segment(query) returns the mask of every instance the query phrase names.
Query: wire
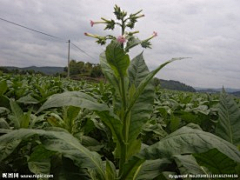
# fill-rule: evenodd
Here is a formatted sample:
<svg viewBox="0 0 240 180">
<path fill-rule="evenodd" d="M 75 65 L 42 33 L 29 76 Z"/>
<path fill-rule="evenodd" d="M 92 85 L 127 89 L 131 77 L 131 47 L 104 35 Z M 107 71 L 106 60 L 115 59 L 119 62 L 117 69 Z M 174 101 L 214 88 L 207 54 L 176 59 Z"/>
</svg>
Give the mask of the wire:
<svg viewBox="0 0 240 180">
<path fill-rule="evenodd" d="M 48 34 L 34 29 L 30 28 L 27 27 L 16 23 L 11 21 L 5 20 L 7 19 L 0 18 L 0 20 L 4 21 L 8 23 L 13 24 L 20 27 L 27 29 L 31 31 L 39 33 L 53 38 L 58 39 L 62 41 L 66 41 L 65 42 L 67 41 L 59 37 Z"/>
<path fill-rule="evenodd" d="M 34 29 L 27 27 L 11 21 L 4 19 L 0 17 L 0 20 L 4 21 L 11 24 L 21 27 L 34 32 L 42 34 L 46 36 L 52 37 L 53 38 L 58 39 L 67 43 L 68 43 L 68 41 L 59 37 L 48 34 Z M 96 59 L 94 57 L 90 55 L 86 52 L 73 43 L 71 42 L 70 42 L 73 46 L 86 55 L 94 60 Z"/>
<path fill-rule="evenodd" d="M 80 51 L 86 55 L 94 60 L 95 60 L 95 58 L 87 53 L 76 45 L 71 42 L 70 43 Z"/>
</svg>

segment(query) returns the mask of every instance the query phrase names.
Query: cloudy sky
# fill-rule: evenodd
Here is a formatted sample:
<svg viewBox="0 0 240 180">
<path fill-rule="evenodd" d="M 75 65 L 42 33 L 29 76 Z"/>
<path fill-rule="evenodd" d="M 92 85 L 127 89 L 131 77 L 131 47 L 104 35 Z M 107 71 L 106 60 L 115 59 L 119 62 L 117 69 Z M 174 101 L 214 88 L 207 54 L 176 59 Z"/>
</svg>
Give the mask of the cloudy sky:
<svg viewBox="0 0 240 180">
<path fill-rule="evenodd" d="M 133 1 L 125 0 L 73 0 L 69 1 L 65 0 L 0 0 L 0 18 L 8 20 L 39 31 L 61 38 L 62 40 L 42 35 L 0 20 L 0 66 L 15 66 L 19 67 L 36 66 L 66 66 L 67 62 L 67 45 L 66 40 L 70 39 L 73 43 L 79 47 L 84 53 L 75 47 L 71 45 L 71 59 L 95 63 L 99 62 L 98 56 L 106 47 L 97 45 L 92 38 L 84 36 L 84 32 L 103 35 L 111 34 L 118 35 L 118 30 L 114 32 L 108 31 L 103 31 L 104 25 L 90 26 L 90 20 L 99 20 L 102 16 L 109 19 L 114 18 L 113 11 L 115 3 L 130 14 L 142 9 L 146 17 L 139 19 L 135 29 L 140 31 L 139 38 L 144 39 L 148 37 L 155 31 L 159 34 L 152 41 L 152 49 L 144 50 L 144 55 L 146 62 L 151 70 L 172 57 L 191 57 L 191 59 L 187 59 L 175 62 L 169 65 L 156 75 L 160 78 L 170 80 L 176 80 L 195 87 L 223 87 L 240 88 L 240 0 L 234 0 L 137 0 Z M 130 54 L 132 58 L 144 49 L 137 48 Z"/>
</svg>

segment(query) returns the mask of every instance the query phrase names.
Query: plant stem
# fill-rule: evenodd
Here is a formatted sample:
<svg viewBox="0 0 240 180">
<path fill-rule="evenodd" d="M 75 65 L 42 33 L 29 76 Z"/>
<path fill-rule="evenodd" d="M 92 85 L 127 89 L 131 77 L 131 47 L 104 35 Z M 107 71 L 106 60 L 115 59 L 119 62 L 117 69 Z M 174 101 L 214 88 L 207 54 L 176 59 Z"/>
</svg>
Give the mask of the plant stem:
<svg viewBox="0 0 240 180">
<path fill-rule="evenodd" d="M 125 115 L 127 107 L 126 90 L 125 88 L 124 75 L 119 75 L 121 76 L 120 81 L 121 86 L 122 106 L 121 119 L 123 123 L 123 138 L 121 144 L 121 152 L 119 166 L 119 173 L 120 177 L 123 172 L 123 168 L 125 163 L 127 159 L 127 151 L 128 133 L 128 127 L 127 116 Z M 125 22 L 123 18 L 121 21 L 121 32 L 122 36 L 124 35 L 125 31 Z M 121 47 L 124 48 L 124 44 L 122 44 Z"/>
<path fill-rule="evenodd" d="M 121 21 L 121 35 L 123 36 L 125 32 L 125 20 L 123 18 Z M 122 44 L 121 47 L 124 48 L 124 44 Z"/>
<path fill-rule="evenodd" d="M 122 133 L 123 135 L 121 139 L 120 148 L 120 153 L 119 170 L 120 177 L 123 172 L 124 165 L 127 159 L 127 142 L 128 136 L 127 131 L 128 133 L 127 119 L 125 115 L 127 107 L 126 98 L 126 93 L 125 88 L 124 77 L 123 75 L 119 75 L 121 76 L 120 80 L 121 94 L 122 104 L 121 113 L 120 117 L 122 122 L 123 122 L 123 126 Z"/>
</svg>

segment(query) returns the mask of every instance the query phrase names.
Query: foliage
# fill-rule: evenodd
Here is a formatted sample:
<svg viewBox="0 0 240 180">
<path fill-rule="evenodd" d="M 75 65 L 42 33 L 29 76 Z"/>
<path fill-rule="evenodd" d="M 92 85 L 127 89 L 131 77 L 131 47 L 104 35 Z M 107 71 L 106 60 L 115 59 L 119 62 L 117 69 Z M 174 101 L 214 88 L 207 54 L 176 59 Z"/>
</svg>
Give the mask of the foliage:
<svg viewBox="0 0 240 180">
<path fill-rule="evenodd" d="M 88 62 L 86 63 L 81 61 L 71 60 L 69 64 L 70 70 L 70 76 L 76 78 L 77 76 L 82 77 L 90 77 L 94 78 L 98 77 L 98 78 L 103 76 L 103 74 L 101 70 L 101 68 L 99 64 L 93 64 Z M 64 70 L 66 73 L 68 68 L 66 66 L 64 69 Z"/>
<path fill-rule="evenodd" d="M 44 133 L 63 131 L 64 129 L 74 137 L 85 147 L 89 150 L 98 152 L 103 158 L 109 160 L 101 162 L 104 164 L 108 162 L 108 178 L 117 177 L 117 171 L 113 169 L 118 168 L 118 157 L 116 160 L 113 155 L 116 154 L 114 150 L 116 146 L 112 143 L 111 132 L 104 123 L 108 123 L 110 116 L 114 124 L 113 128 L 118 126 L 115 120 L 116 116 L 111 115 L 108 108 L 114 102 L 113 98 L 114 90 L 107 85 L 101 84 L 91 84 L 82 82 L 68 81 L 48 77 L 36 76 L 14 77 L 6 75 L 1 77 L 1 96 L 8 98 L 12 97 L 11 103 L 19 107 L 17 112 L 30 115 L 29 125 L 25 129 L 27 134 L 27 128 L 40 129 L 45 129 Z M 142 149 L 149 145 L 153 145 L 158 142 L 164 143 L 164 137 L 172 137 L 171 132 L 177 132 L 180 127 L 184 127 L 188 122 L 180 113 L 192 111 L 193 123 L 199 124 L 202 128 L 211 132 L 216 128 L 214 123 L 218 118 L 218 96 L 211 95 L 159 90 L 155 88 L 154 105 L 150 117 L 144 125 L 138 137 L 145 145 L 141 144 Z M 8 147 L 15 146 L 17 148 L 2 161 L 1 169 L 5 170 L 11 166 L 18 172 L 33 173 L 39 171 L 38 164 L 47 168 L 41 169 L 45 172 L 48 168 L 50 163 L 51 168 L 48 172 L 54 174 L 54 177 L 65 176 L 64 174 L 74 171 L 75 176 L 87 179 L 90 179 L 90 173 L 83 168 L 79 169 L 72 159 L 64 157 L 53 151 L 45 161 L 41 162 L 39 158 L 29 161 L 23 157 L 28 154 L 31 157 L 38 152 L 47 151 L 46 147 L 40 148 L 43 142 L 39 142 L 38 138 L 32 136 L 23 138 L 19 145 L 19 140 L 11 141 Z M 190 152 L 188 151 L 188 156 L 183 152 L 177 154 L 175 150 L 174 157 L 165 156 L 161 159 L 147 160 L 142 164 L 143 160 L 137 158 L 140 169 L 132 169 L 131 172 L 139 172 L 136 176 L 137 179 L 142 179 L 162 177 L 162 173 L 166 171 L 171 171 L 176 173 L 178 168 L 175 164 L 175 161 L 180 165 L 190 158 Z M 237 162 L 235 158 L 228 157 L 226 152 L 221 152 L 218 150 L 210 150 L 205 159 L 200 159 L 200 157 L 204 157 L 202 153 L 208 153 L 207 147 L 205 151 L 192 154 L 191 159 L 195 158 L 195 167 L 203 166 L 213 173 L 218 172 L 222 169 L 222 173 L 230 172 L 236 173 Z M 9 104 L 9 108 L 1 106 L 0 111 L 1 118 L 0 125 L 2 134 L 18 132 L 10 129 L 19 129 L 14 123 L 12 116 L 14 116 L 14 111 Z M 65 91 L 65 95 L 57 95 L 50 97 L 44 107 L 37 99 L 33 98 L 38 96 L 39 91 L 34 91 L 36 84 L 46 83 L 44 91 L 48 92 L 48 86 L 53 85 L 53 79 L 60 92 Z M 89 105 L 89 107 L 80 103 L 86 101 L 80 96 L 72 99 L 80 108 L 75 108 L 72 106 L 67 106 L 60 108 L 66 103 L 72 103 L 70 99 L 64 100 L 67 94 L 76 94 L 83 95 L 96 102 L 101 103 L 100 107 Z M 224 158 L 229 161 L 228 167 L 223 164 L 220 169 L 216 166 L 219 162 L 210 163 L 205 161 L 210 157 L 214 157 L 213 152 L 217 156 L 210 161 L 212 162 Z M 14 94 L 22 89 L 30 94 L 23 98 L 14 101 Z M 201 118 L 203 113 L 214 127 L 210 128 L 204 124 L 194 120 Z M 11 89 L 12 83 L 25 84 L 20 81 L 24 82 L 28 81 L 28 88 L 19 85 L 19 89 Z M 177 148 L 198 147 L 199 143 L 195 146 L 179 145 L 180 141 L 176 140 L 177 144 L 172 146 Z M 98 109 L 98 115 L 92 113 L 94 107 L 102 109 L 101 113 Z M 217 140 L 212 140 L 212 145 L 216 148 Z M 199 129 L 199 133 L 203 133 L 199 127 L 191 125 L 191 127 Z M 206 105 L 206 110 L 196 107 Z M 124 167 L 131 163 L 132 156 Z M 100 121 L 99 116 L 106 119 Z M 73 167 L 71 170 L 64 165 Z M 135 62 L 137 68 L 141 65 Z M 52 109 L 46 106 L 47 104 L 51 105 Z M 182 132 L 186 132 L 187 136 L 191 138 L 187 132 L 182 130 Z M 197 132 L 193 129 L 193 135 Z M 220 144 L 226 144 L 223 140 Z M 166 145 L 160 145 L 160 147 L 166 147 Z M 53 162 L 59 162 L 58 166 Z M 131 75 L 135 81 L 138 80 Z M 36 114 L 37 108 L 40 112 Z M 88 92 L 88 96 L 83 94 Z M 13 161 L 18 157 L 18 161 Z M 53 101 L 55 99 L 60 102 Z M 213 121 L 209 120 L 213 117 Z M 180 137 L 177 133 L 176 137 Z M 45 106 L 48 109 L 44 110 Z M 6 137 L 5 134 L 2 138 Z M 96 101 L 92 98 L 96 98 Z M 60 166 L 57 168 L 53 167 Z"/>
<path fill-rule="evenodd" d="M 215 132 L 216 130 L 216 134 L 226 140 L 236 145 L 236 146 L 240 145 L 240 130 L 239 132 L 240 126 L 239 122 L 240 118 L 240 110 L 238 106 L 231 96 L 227 95 L 224 90 L 221 95 L 220 101 L 219 112 L 219 117 L 217 126 Z"/>
<path fill-rule="evenodd" d="M 22 68 L 15 67 L 11 67 L 5 66 L 7 67 L 0 67 L 0 71 L 4 72 L 2 73 L 18 74 L 23 74 L 21 75 L 30 74 L 42 74 L 40 75 L 49 74 L 54 74 L 52 73 L 47 73 L 49 72 L 48 67 L 44 67 L 40 68 L 34 66 Z M 59 70 L 58 68 L 57 70 Z"/>
</svg>

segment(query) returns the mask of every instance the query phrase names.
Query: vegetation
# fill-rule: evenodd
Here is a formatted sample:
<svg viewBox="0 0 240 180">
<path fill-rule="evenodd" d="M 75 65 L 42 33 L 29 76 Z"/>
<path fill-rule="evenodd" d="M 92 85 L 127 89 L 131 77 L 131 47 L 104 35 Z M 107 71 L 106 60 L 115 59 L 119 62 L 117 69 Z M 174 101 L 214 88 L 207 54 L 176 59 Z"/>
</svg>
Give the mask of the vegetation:
<svg viewBox="0 0 240 180">
<path fill-rule="evenodd" d="M 107 29 L 114 29 L 115 25 L 121 27 L 122 32 L 121 36 L 117 38 L 109 35 L 104 37 L 85 33 L 86 35 L 97 38 L 97 43 L 104 44 L 108 39 L 112 40 L 100 56 L 100 65 L 108 84 L 98 83 L 88 83 L 84 81 L 75 81 L 51 77 L 45 77 L 38 75 L 17 76 L 5 75 L 0 76 L 0 155 L 0 173 L 7 172 L 17 172 L 25 174 L 53 174 L 54 179 L 88 179 L 111 180 L 117 179 L 124 180 L 161 180 L 180 177 L 186 174 L 193 176 L 200 174 L 211 180 L 211 174 L 231 174 L 235 179 L 240 172 L 240 135 L 238 130 L 240 126 L 240 113 L 239 102 L 233 99 L 223 91 L 222 96 L 170 91 L 165 91 L 153 86 L 153 76 L 165 66 L 179 59 L 173 59 L 159 66 L 154 70 L 150 72 L 145 63 L 142 53 L 131 60 L 128 54 L 129 50 L 138 44 L 144 47 L 150 47 L 150 41 L 156 34 L 145 40 L 140 40 L 134 36 L 134 32 L 126 32 L 126 28 L 133 28 L 138 18 L 144 17 L 140 11 L 129 16 L 116 5 L 114 11 L 117 21 L 102 19 Z"/>
<path fill-rule="evenodd" d="M 85 63 L 81 61 L 71 60 L 69 64 L 70 68 L 70 72 L 71 78 L 76 79 L 80 79 L 84 77 L 87 78 L 103 78 L 103 74 L 101 70 L 101 68 L 99 64 L 95 64 L 89 63 L 90 62 Z M 38 67 L 33 66 L 24 68 L 10 67 L 0 67 L 0 71 L 4 73 L 24 74 L 35 74 L 50 75 L 66 77 L 67 75 L 68 68 L 66 67 Z"/>
<path fill-rule="evenodd" d="M 58 74 L 62 73 L 64 68 L 62 67 L 39 67 L 33 66 L 22 68 L 14 67 L 10 67 L 6 66 L 8 67 L 0 67 L 0 71 L 4 72 L 5 73 L 23 74 L 31 74 L 54 75 L 58 73 Z"/>
<path fill-rule="evenodd" d="M 240 97 L 240 91 L 235 92 L 231 93 L 232 94 L 236 96 Z"/>
<path fill-rule="evenodd" d="M 0 148 L 1 158 L 0 173 L 6 172 L 54 174 L 55 179 L 91 179 L 91 172 L 95 174 L 97 170 L 91 159 L 92 158 L 102 165 L 106 163 L 113 168 L 118 168 L 118 160 L 114 158 L 115 150 L 115 144 L 112 138 L 111 129 L 103 123 L 98 111 L 93 112 L 96 108 L 106 113 L 104 109 L 112 105 L 114 98 L 114 89 L 102 83 L 89 83 L 82 81 L 75 81 L 37 75 L 32 76 L 12 75 L 3 74 L 0 79 Z M 205 169 L 209 173 L 240 173 L 237 169 L 239 162 L 239 152 L 235 146 L 239 146 L 238 134 L 240 105 L 239 101 L 235 101 L 228 95 L 224 93 L 219 98 L 219 95 L 211 95 L 162 90 L 155 87 L 154 105 L 149 117 L 141 129 L 138 138 L 141 142 L 142 149 L 129 163 L 139 157 L 146 159 L 137 175 L 138 179 L 168 179 L 168 174 L 182 174 L 186 172 L 190 174 L 206 174 Z M 198 136 L 205 140 L 209 139 L 208 144 L 211 148 L 205 146 Z M 223 127 L 229 127 L 235 128 L 232 135 L 227 134 L 231 132 Z M 224 158 L 226 163 L 219 165 L 221 158 Z M 204 148 L 200 150 L 190 149 L 195 147 Z M 191 166 L 184 166 L 190 160 Z M 202 158 L 210 160 L 206 163 Z M 76 97 L 70 101 L 70 96 Z M 184 141 L 174 138 L 184 138 Z M 228 153 L 235 153 L 233 157 Z M 186 148 L 180 151 L 179 147 Z M 187 138 L 183 136 L 187 133 Z M 192 144 L 187 144 L 190 140 Z M 217 158 L 210 159 L 213 156 Z M 171 143 L 166 140 L 170 139 Z M 228 126 L 224 124 L 228 122 Z"/>
<path fill-rule="evenodd" d="M 71 60 L 69 64 L 70 70 L 70 75 L 71 77 L 76 79 L 84 77 L 99 78 L 103 78 L 103 74 L 101 69 L 100 64 L 94 64 L 87 62 L 85 63 L 81 61 Z M 64 69 L 64 70 L 67 74 L 68 69 L 66 66 Z"/>
<path fill-rule="evenodd" d="M 189 86 L 177 81 L 169 80 L 169 81 L 161 79 L 154 78 L 154 82 L 155 86 L 160 85 L 161 87 L 161 88 L 165 89 L 174 90 L 181 91 L 196 92 L 196 91 L 193 87 Z"/>
</svg>

